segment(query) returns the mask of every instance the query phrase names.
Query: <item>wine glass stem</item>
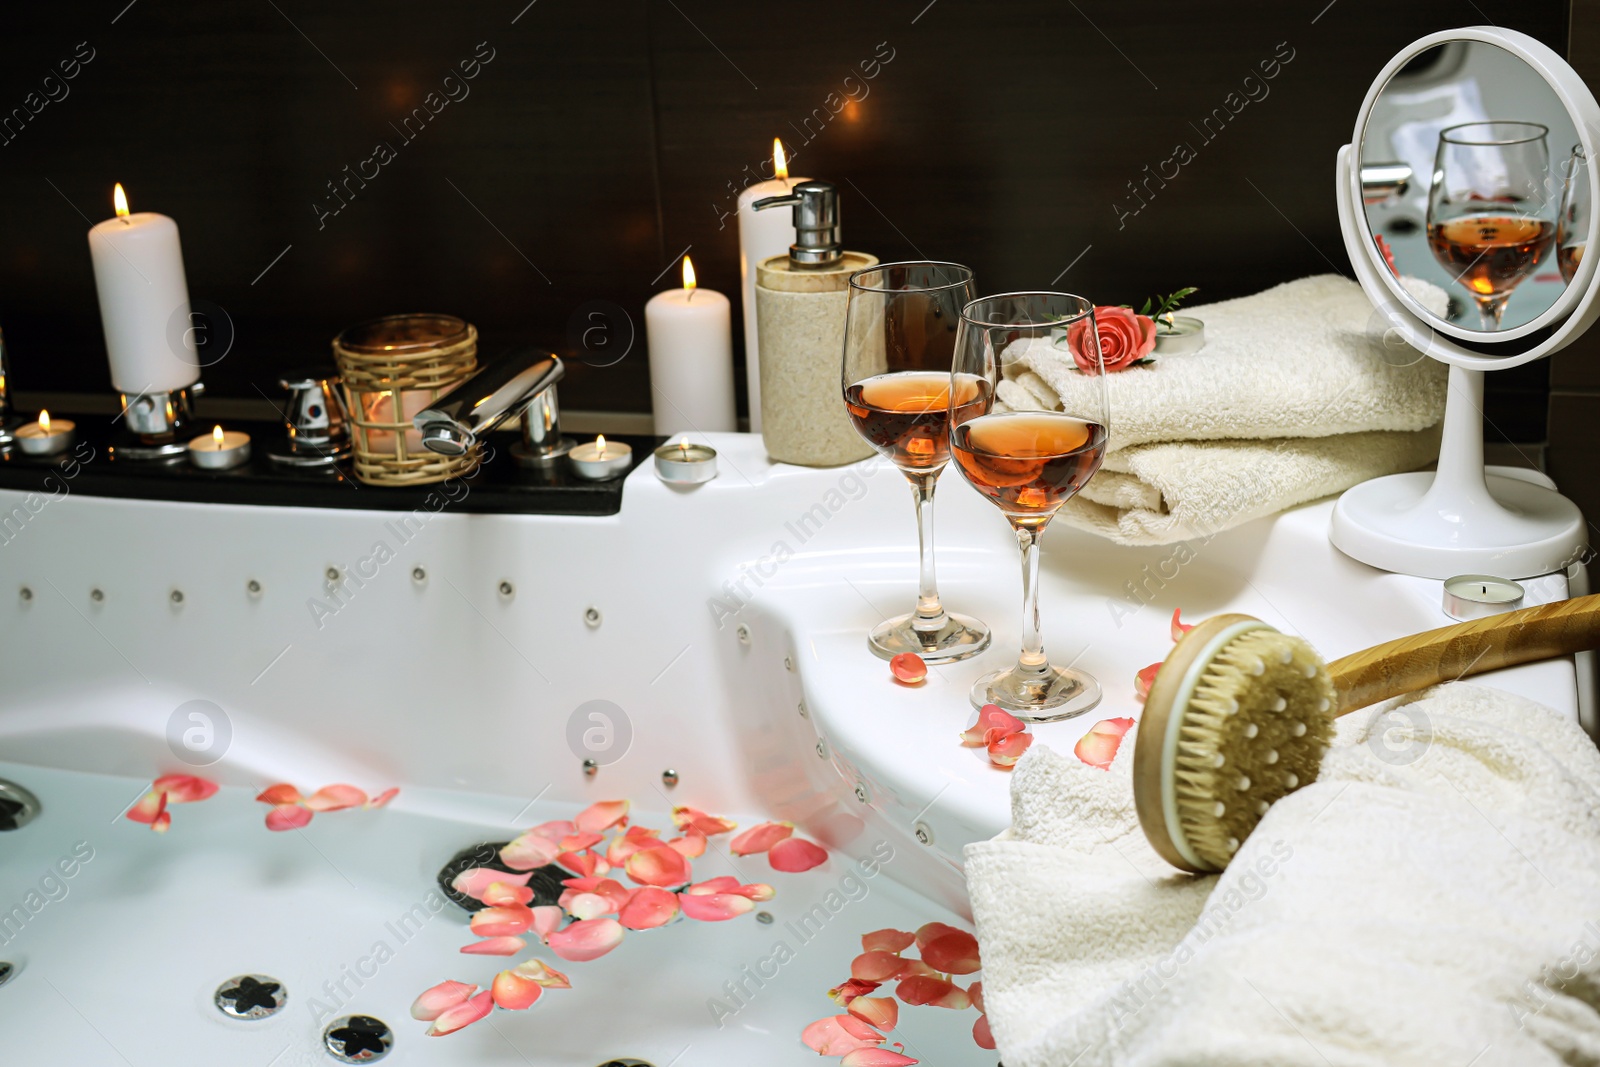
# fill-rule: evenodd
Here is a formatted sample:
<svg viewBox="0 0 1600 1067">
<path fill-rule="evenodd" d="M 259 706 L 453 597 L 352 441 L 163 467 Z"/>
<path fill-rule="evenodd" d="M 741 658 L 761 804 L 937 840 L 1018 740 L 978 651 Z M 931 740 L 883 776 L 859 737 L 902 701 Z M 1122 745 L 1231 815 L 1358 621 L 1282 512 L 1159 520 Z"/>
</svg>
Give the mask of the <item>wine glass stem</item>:
<svg viewBox="0 0 1600 1067">
<path fill-rule="evenodd" d="M 1043 528 L 1015 525 L 1015 531 L 1022 553 L 1023 598 L 1022 641 L 1017 670 L 1024 674 L 1044 675 L 1048 669 L 1048 659 L 1044 651 L 1038 601 L 1039 553 Z"/>
<path fill-rule="evenodd" d="M 934 495 L 939 471 L 907 473 L 916 503 L 919 538 L 919 592 L 914 627 L 918 630 L 940 630 L 946 623 L 946 616 L 937 589 L 934 552 Z"/>
<path fill-rule="evenodd" d="M 1480 315 L 1481 326 L 1485 330 L 1499 330 L 1503 315 L 1510 293 L 1508 292 L 1489 296 L 1474 296 Z"/>
</svg>

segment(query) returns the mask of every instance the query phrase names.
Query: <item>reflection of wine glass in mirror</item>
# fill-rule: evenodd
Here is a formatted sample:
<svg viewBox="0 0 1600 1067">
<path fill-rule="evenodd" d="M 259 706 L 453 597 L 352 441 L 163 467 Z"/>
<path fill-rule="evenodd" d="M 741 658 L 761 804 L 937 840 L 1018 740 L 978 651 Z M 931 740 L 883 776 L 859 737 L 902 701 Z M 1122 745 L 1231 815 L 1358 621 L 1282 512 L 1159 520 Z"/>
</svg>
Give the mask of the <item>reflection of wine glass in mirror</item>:
<svg viewBox="0 0 1600 1067">
<path fill-rule="evenodd" d="M 1564 282 L 1570 283 L 1576 274 L 1585 252 L 1591 209 L 1586 156 L 1581 145 L 1573 145 L 1566 167 L 1556 238 L 1558 268 Z"/>
<path fill-rule="evenodd" d="M 989 629 L 977 619 L 945 612 L 936 587 L 933 544 L 933 500 L 937 479 L 950 459 L 948 437 L 952 358 L 961 308 L 976 295 L 971 269 L 952 263 L 907 262 L 881 265 L 858 272 L 850 278 L 841 382 L 847 411 L 856 430 L 875 450 L 895 464 L 910 481 L 917 506 L 920 562 L 919 594 L 916 611 L 884 621 L 869 633 L 869 648 L 883 659 L 910 652 L 930 663 L 959 661 L 988 647 Z M 958 402 L 975 400 L 980 385 L 976 380 L 960 382 Z"/>
<path fill-rule="evenodd" d="M 1435 259 L 1475 298 L 1484 330 L 1497 330 L 1511 293 L 1547 257 L 1555 241 L 1555 208 L 1545 190 L 1549 175 L 1548 130 L 1543 124 L 1515 121 L 1482 121 L 1448 127 L 1440 132 L 1426 219 L 1429 246 Z"/>
<path fill-rule="evenodd" d="M 1079 715 L 1097 705 L 1102 694 L 1098 681 L 1084 672 L 1051 664 L 1043 648 L 1038 605 L 1039 543 L 1046 525 L 1100 467 L 1107 443 L 1108 413 L 1103 366 L 1091 303 L 1075 295 L 1040 292 L 982 298 L 969 304 L 963 312 L 952 371 L 952 398 L 965 382 L 981 383 L 976 400 L 962 404 L 952 400 L 950 422 L 951 448 L 962 475 L 979 493 L 996 505 L 1011 524 L 1022 550 L 1024 610 L 1021 649 L 1016 666 L 979 678 L 969 694 L 975 707 L 993 703 L 1029 722 L 1053 721 Z M 1073 353 L 1082 387 L 1062 392 L 1063 411 L 994 412 L 995 392 L 1005 367 L 1018 361 L 1024 348 L 1048 344 Z"/>
</svg>

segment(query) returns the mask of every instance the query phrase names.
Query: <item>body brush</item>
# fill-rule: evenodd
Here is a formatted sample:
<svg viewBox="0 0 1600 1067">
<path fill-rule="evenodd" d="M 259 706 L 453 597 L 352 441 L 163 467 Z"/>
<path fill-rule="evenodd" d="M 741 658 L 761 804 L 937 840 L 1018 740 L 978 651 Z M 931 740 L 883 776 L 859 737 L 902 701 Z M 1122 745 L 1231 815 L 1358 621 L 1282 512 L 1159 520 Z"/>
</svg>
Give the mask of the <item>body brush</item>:
<svg viewBox="0 0 1600 1067">
<path fill-rule="evenodd" d="M 1136 742 L 1133 773 L 1137 812 L 1148 841 L 1172 865 L 1193 872 L 1221 871 L 1273 802 L 1316 778 L 1337 717 L 1383 700 L 1475 674 L 1600 647 L 1600 598 L 1599 594 L 1518 610 L 1391 641 L 1326 664 L 1307 641 L 1281 633 L 1254 617 L 1234 613 L 1205 620 L 1183 636 L 1161 666 L 1149 690 Z"/>
</svg>

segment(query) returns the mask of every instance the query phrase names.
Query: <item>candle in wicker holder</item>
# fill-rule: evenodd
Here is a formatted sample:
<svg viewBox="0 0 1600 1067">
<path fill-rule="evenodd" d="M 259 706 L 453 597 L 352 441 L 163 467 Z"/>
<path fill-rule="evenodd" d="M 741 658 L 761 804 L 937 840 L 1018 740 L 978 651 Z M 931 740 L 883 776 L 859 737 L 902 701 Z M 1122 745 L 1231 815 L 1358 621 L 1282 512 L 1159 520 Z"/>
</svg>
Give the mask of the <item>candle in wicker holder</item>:
<svg viewBox="0 0 1600 1067">
<path fill-rule="evenodd" d="M 444 456 L 424 449 L 411 419 L 472 374 L 476 368 L 477 329 L 453 316 L 433 314 L 394 315 L 346 328 L 332 344 L 350 414 L 354 473 L 362 482 L 375 485 L 416 485 L 442 481 L 473 469 L 481 459 L 477 446 L 461 456 Z"/>
</svg>

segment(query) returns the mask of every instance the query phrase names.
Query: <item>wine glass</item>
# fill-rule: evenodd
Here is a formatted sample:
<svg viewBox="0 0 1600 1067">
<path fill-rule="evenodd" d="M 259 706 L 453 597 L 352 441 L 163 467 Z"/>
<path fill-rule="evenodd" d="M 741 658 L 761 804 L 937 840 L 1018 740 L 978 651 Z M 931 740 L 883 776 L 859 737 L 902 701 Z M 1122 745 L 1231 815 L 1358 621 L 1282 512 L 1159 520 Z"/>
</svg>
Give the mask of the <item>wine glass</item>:
<svg viewBox="0 0 1600 1067">
<path fill-rule="evenodd" d="M 1585 252 L 1591 206 L 1586 155 L 1581 144 L 1573 145 L 1567 165 L 1559 214 L 1556 241 L 1558 268 L 1563 281 L 1570 284 L 1577 271 Z"/>
<path fill-rule="evenodd" d="M 846 329 L 841 380 L 846 408 L 854 427 L 869 444 L 906 474 L 916 502 L 919 533 L 920 579 L 916 610 L 885 621 L 869 632 L 869 648 L 882 659 L 909 652 L 929 663 L 952 662 L 977 654 L 989 646 L 989 629 L 978 620 L 944 611 L 936 586 L 933 543 L 933 502 L 937 479 L 949 460 L 948 430 L 952 358 L 962 306 L 976 295 L 972 270 L 958 264 L 937 262 L 888 263 L 857 272 L 849 280 Z M 966 402 L 976 397 L 977 383 L 968 382 L 960 395 Z"/>
<path fill-rule="evenodd" d="M 1543 189 L 1549 175 L 1548 130 L 1543 124 L 1518 121 L 1482 121 L 1451 126 L 1440 132 L 1426 219 L 1429 246 L 1436 261 L 1470 292 L 1477 305 L 1483 330 L 1498 330 L 1511 292 L 1548 256 L 1556 237 L 1555 207 L 1548 196 L 1530 194 Z"/>
<path fill-rule="evenodd" d="M 975 707 L 993 703 L 1027 722 L 1047 722 L 1073 717 L 1094 708 L 1102 698 L 1099 682 L 1084 672 L 1051 664 L 1043 648 L 1038 602 L 1039 544 L 1047 523 L 1100 467 L 1105 454 L 1109 422 L 1104 371 L 1091 302 L 1078 296 L 1049 292 L 1023 292 L 977 299 L 963 309 L 952 370 L 952 398 L 965 382 L 979 383 L 976 401 L 950 407 L 951 450 L 964 479 L 999 508 L 1013 528 L 1022 552 L 1024 612 L 1020 655 L 1016 666 L 980 677 L 969 694 Z M 1069 388 L 1061 392 L 1063 411 L 993 412 L 996 389 L 1006 370 L 1028 350 L 1045 344 L 1058 349 L 1079 368 Z"/>
</svg>

